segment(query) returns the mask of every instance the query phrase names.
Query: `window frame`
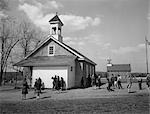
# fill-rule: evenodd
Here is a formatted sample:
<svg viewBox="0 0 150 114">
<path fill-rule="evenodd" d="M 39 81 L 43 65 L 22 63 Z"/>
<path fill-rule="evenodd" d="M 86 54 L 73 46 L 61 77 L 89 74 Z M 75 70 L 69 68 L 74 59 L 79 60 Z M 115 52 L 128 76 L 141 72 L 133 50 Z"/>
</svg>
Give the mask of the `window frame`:
<svg viewBox="0 0 150 114">
<path fill-rule="evenodd" d="M 49 45 L 48 47 L 48 56 L 54 56 L 55 54 L 55 46 L 53 45 Z M 50 47 L 53 47 L 53 54 L 51 54 L 49 53 L 50 51 Z"/>
</svg>

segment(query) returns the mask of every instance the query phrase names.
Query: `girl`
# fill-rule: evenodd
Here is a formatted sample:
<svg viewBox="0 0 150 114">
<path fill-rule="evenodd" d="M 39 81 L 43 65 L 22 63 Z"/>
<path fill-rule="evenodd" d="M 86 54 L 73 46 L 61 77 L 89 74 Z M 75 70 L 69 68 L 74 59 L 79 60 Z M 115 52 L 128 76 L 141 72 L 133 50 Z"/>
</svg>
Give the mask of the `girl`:
<svg viewBox="0 0 150 114">
<path fill-rule="evenodd" d="M 127 83 L 128 83 L 127 87 L 128 89 L 128 93 L 130 93 L 131 85 L 132 87 L 133 77 L 130 75 L 132 74 L 128 75 L 127 79 L 128 77 Z"/>
<path fill-rule="evenodd" d="M 28 84 L 26 80 L 26 79 L 25 77 L 23 81 L 22 94 L 22 100 L 26 100 L 26 94 L 28 94 L 28 90 L 29 88 Z"/>
</svg>

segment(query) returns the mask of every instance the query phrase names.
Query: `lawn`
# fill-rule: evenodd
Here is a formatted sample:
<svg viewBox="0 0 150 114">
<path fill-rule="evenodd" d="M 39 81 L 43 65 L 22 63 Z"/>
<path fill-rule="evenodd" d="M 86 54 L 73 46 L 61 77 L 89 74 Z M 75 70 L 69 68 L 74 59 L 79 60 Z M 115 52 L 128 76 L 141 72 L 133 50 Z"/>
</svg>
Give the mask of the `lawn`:
<svg viewBox="0 0 150 114">
<path fill-rule="evenodd" d="M 138 90 L 138 88 L 137 84 L 134 84 L 132 88 L 133 93 L 127 93 L 126 84 L 123 84 L 124 89 L 121 90 L 117 89 L 113 92 L 108 92 L 106 89 L 107 84 L 100 88 L 102 89 L 95 89 L 95 87 L 88 88 L 84 89 L 77 89 L 69 90 L 65 92 L 60 92 L 49 90 L 45 90 L 41 96 L 42 97 L 38 100 L 34 98 L 34 93 L 32 90 L 29 92 L 28 99 L 23 101 L 21 99 L 21 94 L 20 90 L 8 89 L 1 89 L 0 98 L 1 99 L 0 104 L 0 113 L 5 114 L 26 114 L 30 113 L 37 114 L 41 113 L 46 114 L 56 113 L 67 114 L 65 113 L 72 114 L 82 114 L 90 114 L 92 113 L 97 114 L 104 113 L 109 114 L 107 113 L 114 114 L 149 114 L 149 104 L 150 106 L 149 99 L 149 92 L 146 88 L 146 84 L 143 84 L 143 90 Z"/>
<path fill-rule="evenodd" d="M 11 113 L 9 114 L 16 113 L 39 113 L 90 113 L 88 114 L 95 113 L 112 113 L 116 114 L 131 113 L 145 114 L 149 114 L 149 104 L 148 95 L 144 94 L 142 95 L 128 96 L 124 97 L 112 98 L 92 98 L 68 100 L 47 100 L 27 101 L 21 102 L 9 101 L 1 103 L 1 113 Z"/>
</svg>

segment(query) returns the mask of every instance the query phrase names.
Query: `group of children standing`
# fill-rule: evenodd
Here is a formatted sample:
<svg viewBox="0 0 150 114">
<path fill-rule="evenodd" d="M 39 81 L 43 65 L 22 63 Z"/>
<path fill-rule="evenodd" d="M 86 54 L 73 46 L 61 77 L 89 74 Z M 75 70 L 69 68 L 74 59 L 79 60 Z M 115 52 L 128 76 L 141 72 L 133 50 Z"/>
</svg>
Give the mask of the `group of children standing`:
<svg viewBox="0 0 150 114">
<path fill-rule="evenodd" d="M 98 87 L 100 89 L 101 84 L 102 86 L 101 80 L 101 76 L 100 75 L 98 76 L 92 75 L 90 78 L 90 74 L 84 81 L 84 77 L 81 78 L 81 88 L 89 87 L 94 86 Z"/>
<path fill-rule="evenodd" d="M 120 75 L 116 76 L 115 76 L 112 74 L 113 75 L 109 78 L 107 78 L 108 84 L 107 90 L 110 91 L 115 91 L 110 87 L 114 87 L 112 88 L 116 89 L 114 88 L 123 89 L 121 82 L 121 76 Z"/>
<path fill-rule="evenodd" d="M 118 89 L 123 89 L 121 83 L 121 77 L 119 74 L 118 77 L 114 77 L 112 73 L 112 77 L 110 78 L 111 79 L 107 78 L 108 82 L 108 85 L 107 90 L 109 91 L 113 91 L 115 90 L 111 89 L 112 85 L 114 88 L 118 87 Z M 139 90 L 142 90 L 142 85 L 143 81 L 141 77 L 137 78 L 130 74 L 129 73 L 126 77 L 127 81 L 127 85 L 128 93 L 132 92 L 131 91 L 131 89 L 133 82 L 133 80 L 136 79 L 138 83 Z M 150 87 L 150 78 L 149 74 L 146 79 L 146 84 L 147 82 L 148 87 Z M 148 81 L 148 76 L 149 76 L 149 80 Z"/>
<path fill-rule="evenodd" d="M 115 77 L 112 73 L 112 76 L 107 78 L 108 83 L 107 90 L 110 91 L 114 91 L 115 88 L 122 89 L 123 89 L 121 82 L 121 77 L 120 75 L 116 76 Z M 53 90 L 62 90 L 62 91 L 66 89 L 66 84 L 63 78 L 64 77 L 60 77 L 55 75 L 55 77 L 52 77 L 53 81 Z M 37 78 L 34 85 L 35 95 L 36 93 L 36 98 L 40 98 L 41 90 L 45 88 L 44 83 L 43 84 L 41 79 L 39 76 L 38 80 Z M 25 100 L 26 98 L 26 94 L 28 94 L 28 91 L 29 87 L 26 79 L 25 77 L 23 81 L 22 94 L 22 99 Z M 97 78 L 93 77 L 91 80 L 91 86 L 96 85 L 96 87 L 98 86 L 100 90 L 100 86 L 102 85 L 101 81 L 101 77 L 100 74 Z M 134 77 L 131 75 L 127 75 L 127 87 L 129 94 L 132 86 L 133 80 Z M 148 87 L 149 89 L 150 87 L 150 74 L 148 74 L 146 79 L 146 83 Z M 142 78 L 140 78 L 138 79 L 139 89 L 142 90 Z M 85 88 L 84 83 L 84 79 L 82 76 L 81 81 L 81 87 Z M 111 88 L 113 87 L 113 89 Z"/>
<path fill-rule="evenodd" d="M 143 82 L 141 77 L 137 78 L 133 76 L 130 74 L 131 75 L 127 75 L 127 84 L 128 82 L 127 86 L 128 92 L 129 94 L 131 92 L 132 82 L 133 84 L 133 79 L 137 79 L 138 84 L 139 88 L 139 90 L 142 90 L 142 82 Z"/>
<path fill-rule="evenodd" d="M 53 81 L 53 90 L 62 90 L 62 91 L 66 89 L 66 84 L 62 76 L 60 79 L 60 77 L 55 75 L 55 77 L 52 77 Z"/>
<path fill-rule="evenodd" d="M 53 81 L 53 90 L 63 90 L 61 91 L 66 90 L 66 84 L 62 76 L 60 79 L 60 77 L 55 75 L 55 77 L 52 77 Z M 42 81 L 40 77 L 39 78 L 35 80 L 34 87 L 34 94 L 35 94 L 37 99 L 41 98 L 40 97 L 41 91 L 42 90 L 46 87 L 44 87 L 44 83 Z M 22 100 L 25 100 L 26 98 L 27 93 L 28 95 L 28 91 L 29 87 L 26 79 L 25 77 L 23 81 L 22 94 Z"/>
<path fill-rule="evenodd" d="M 44 88 L 44 82 L 43 84 L 41 78 L 37 78 L 39 79 L 36 79 L 34 86 L 34 92 L 36 96 L 36 98 L 40 98 L 41 90 L 42 89 Z M 22 100 L 25 100 L 26 98 L 26 96 L 28 93 L 29 86 L 25 77 L 23 81 L 22 94 Z"/>
</svg>

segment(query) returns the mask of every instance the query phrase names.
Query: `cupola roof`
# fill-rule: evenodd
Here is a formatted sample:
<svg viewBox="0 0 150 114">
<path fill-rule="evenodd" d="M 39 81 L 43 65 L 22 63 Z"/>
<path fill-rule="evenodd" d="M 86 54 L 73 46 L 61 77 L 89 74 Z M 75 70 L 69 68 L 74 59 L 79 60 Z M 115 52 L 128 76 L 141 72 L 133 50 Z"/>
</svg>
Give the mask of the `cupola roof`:
<svg viewBox="0 0 150 114">
<path fill-rule="evenodd" d="M 62 27 L 63 25 L 63 24 L 61 20 L 60 19 L 57 14 L 53 17 L 53 18 L 48 21 L 51 23 L 61 22 L 60 23 Z"/>
</svg>

